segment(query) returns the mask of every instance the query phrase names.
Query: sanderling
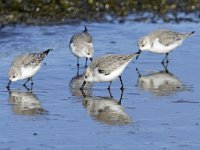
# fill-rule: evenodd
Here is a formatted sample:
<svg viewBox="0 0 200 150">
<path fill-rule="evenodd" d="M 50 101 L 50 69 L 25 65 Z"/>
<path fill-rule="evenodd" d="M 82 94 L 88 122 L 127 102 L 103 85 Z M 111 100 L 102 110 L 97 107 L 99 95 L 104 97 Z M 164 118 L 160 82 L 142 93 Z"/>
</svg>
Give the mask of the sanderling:
<svg viewBox="0 0 200 150">
<path fill-rule="evenodd" d="M 121 83 L 121 89 L 123 89 L 123 83 L 121 77 L 121 75 L 125 68 L 130 62 L 133 58 L 139 55 L 138 53 L 133 53 L 135 54 L 121 55 L 115 54 L 107 55 L 100 57 L 94 60 L 86 70 L 84 76 L 84 81 L 80 89 L 83 90 L 83 88 L 87 81 L 88 82 L 110 82 L 110 84 L 108 87 L 109 90 L 113 80 L 117 79 L 119 76 Z"/>
<path fill-rule="evenodd" d="M 26 86 L 26 82 L 27 83 L 31 80 L 32 82 L 32 76 L 37 73 L 38 70 L 40 69 L 42 60 L 45 58 L 51 49 L 48 49 L 48 50 L 38 53 L 32 53 L 22 54 L 16 57 L 13 61 L 11 65 L 11 67 L 8 74 L 9 81 L 7 87 L 8 89 L 12 81 L 13 82 L 19 80 L 27 79 L 27 81 L 22 85 Z M 33 82 L 32 83 L 33 85 Z"/>
<path fill-rule="evenodd" d="M 156 53 L 165 54 L 167 54 L 166 55 L 162 62 L 164 65 L 165 59 L 167 64 L 168 62 L 168 57 L 167 59 L 169 52 L 170 52 L 182 44 L 183 41 L 192 34 L 196 32 L 193 31 L 189 33 L 180 33 L 167 30 L 157 30 L 155 31 L 150 33 L 150 34 L 139 39 L 138 44 L 140 52 L 143 51 L 148 51 Z"/>
<path fill-rule="evenodd" d="M 73 55 L 77 57 L 77 66 L 79 66 L 79 58 L 85 57 L 86 59 L 85 67 L 86 65 L 87 67 L 87 61 L 89 58 L 92 62 L 93 53 L 94 53 L 93 45 L 93 41 L 92 37 L 89 33 L 85 25 L 85 28 L 83 32 L 79 33 L 73 35 L 70 41 L 70 49 Z"/>
<path fill-rule="evenodd" d="M 136 69 L 137 73 L 138 73 L 138 77 L 137 86 L 142 89 L 156 95 L 163 96 L 169 95 L 175 93 L 175 92 L 179 92 L 185 90 L 185 87 L 181 81 L 174 75 L 167 70 L 166 69 L 158 72 L 151 73 L 147 75 L 141 75 L 138 69 Z"/>
</svg>

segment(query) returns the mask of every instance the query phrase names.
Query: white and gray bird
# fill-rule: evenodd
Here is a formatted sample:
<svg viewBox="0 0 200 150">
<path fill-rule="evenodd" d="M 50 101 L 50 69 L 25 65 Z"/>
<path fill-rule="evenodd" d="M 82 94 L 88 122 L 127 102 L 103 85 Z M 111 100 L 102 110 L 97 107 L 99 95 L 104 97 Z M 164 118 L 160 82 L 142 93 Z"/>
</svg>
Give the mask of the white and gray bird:
<svg viewBox="0 0 200 150">
<path fill-rule="evenodd" d="M 18 56 L 14 59 L 12 63 L 8 74 L 9 82 L 7 86 L 8 89 L 12 81 L 13 82 L 18 80 L 22 80 L 27 79 L 27 80 L 23 85 L 25 86 L 31 79 L 32 81 L 32 76 L 36 74 L 40 68 L 42 63 L 42 61 L 48 54 L 51 49 L 48 49 L 48 50 L 38 53 L 32 53 L 22 54 Z"/>
<path fill-rule="evenodd" d="M 134 53 L 134 54 L 123 55 L 115 54 L 107 55 L 100 57 L 96 58 L 90 65 L 86 70 L 84 76 L 84 81 L 80 89 L 83 90 L 84 85 L 88 82 L 110 82 L 110 84 L 108 87 L 109 90 L 113 80 L 117 79 L 119 76 L 121 83 L 121 89 L 123 89 L 123 83 L 121 77 L 121 75 L 126 67 L 130 62 L 133 58 L 139 55 L 138 53 Z"/>
<path fill-rule="evenodd" d="M 92 62 L 93 52 L 94 54 L 93 43 L 93 39 L 91 35 L 90 35 L 86 26 L 85 27 L 85 28 L 83 32 L 74 34 L 71 39 L 70 42 L 69 46 L 71 51 L 73 55 L 77 57 L 77 66 L 79 66 L 79 58 L 86 58 L 86 61 L 85 66 L 87 66 L 87 61 L 89 58 Z"/>
<path fill-rule="evenodd" d="M 170 52 L 175 49 L 182 44 L 183 41 L 192 34 L 196 32 L 193 31 L 188 33 L 180 33 L 167 30 L 157 30 L 139 39 L 138 44 L 140 53 L 142 51 L 148 51 L 160 54 L 164 54 L 166 55 L 162 62 L 164 64 L 165 60 L 168 64 L 168 57 L 167 59 L 169 52 Z"/>
</svg>

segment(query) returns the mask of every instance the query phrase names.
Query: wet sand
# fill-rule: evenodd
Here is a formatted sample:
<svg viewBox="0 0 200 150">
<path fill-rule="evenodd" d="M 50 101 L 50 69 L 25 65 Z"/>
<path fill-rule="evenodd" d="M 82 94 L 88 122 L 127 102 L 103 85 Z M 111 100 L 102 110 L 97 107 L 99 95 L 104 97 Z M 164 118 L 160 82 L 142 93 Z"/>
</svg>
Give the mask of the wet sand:
<svg viewBox="0 0 200 150">
<path fill-rule="evenodd" d="M 27 26 L 5 27 L 0 32 L 0 66 L 1 70 L 0 75 L 0 122 L 1 126 L 0 143 L 0 149 L 97 149 L 101 150 L 106 149 L 131 149 L 144 150 L 146 149 L 195 150 L 200 148 L 199 138 L 200 120 L 200 102 L 199 98 L 200 84 L 200 73 L 198 68 L 200 55 L 199 50 L 199 24 L 192 23 L 170 24 L 151 24 L 127 22 L 123 24 L 113 23 L 112 24 L 106 23 L 101 24 L 97 23 L 74 25 L 34 26 Z M 82 81 L 82 77 L 77 75 L 76 58 L 69 52 L 69 41 L 72 34 L 83 30 L 83 25 L 87 25 L 89 32 L 93 35 L 94 39 L 95 57 L 109 53 L 125 54 L 137 51 L 137 39 L 149 32 L 156 29 L 165 28 L 181 32 L 196 31 L 196 33 L 185 41 L 180 47 L 169 55 L 169 63 L 167 73 L 160 62 L 164 56 L 153 54 L 146 52 L 142 53 L 138 60 L 130 63 L 122 75 L 125 89 L 122 96 L 121 103 L 119 103 L 121 94 L 120 87 L 120 81 L 114 81 L 111 90 L 112 98 L 107 90 L 108 83 L 100 83 L 88 84 L 85 91 L 86 97 L 78 90 Z M 47 64 L 42 66 L 40 71 L 33 78 L 34 83 L 32 92 L 28 92 L 22 85 L 23 81 L 16 82 L 11 85 L 11 94 L 5 88 L 8 82 L 7 73 L 12 60 L 17 55 L 23 53 L 44 50 L 49 48 L 54 49 L 44 61 Z M 81 66 L 78 74 L 82 75 L 84 68 L 85 59 L 80 60 Z M 137 73 L 136 68 L 140 71 L 140 75 Z"/>
</svg>

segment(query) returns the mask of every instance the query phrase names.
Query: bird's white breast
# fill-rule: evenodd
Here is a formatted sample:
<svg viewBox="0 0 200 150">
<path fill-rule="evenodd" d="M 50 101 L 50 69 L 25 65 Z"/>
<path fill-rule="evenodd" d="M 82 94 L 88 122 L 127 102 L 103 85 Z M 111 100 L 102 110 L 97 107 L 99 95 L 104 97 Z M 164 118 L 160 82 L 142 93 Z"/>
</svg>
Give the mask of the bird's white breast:
<svg viewBox="0 0 200 150">
<path fill-rule="evenodd" d="M 26 67 L 22 67 L 21 70 L 21 75 L 22 73 L 21 78 L 22 79 L 26 79 L 31 77 L 35 74 L 36 74 L 39 69 L 40 69 L 41 65 L 40 63 L 38 66 L 34 67 L 30 66 Z"/>
<path fill-rule="evenodd" d="M 125 68 L 129 63 L 131 60 L 130 61 L 121 66 L 117 69 L 112 72 L 108 75 L 104 75 L 104 74 L 98 72 L 96 68 L 94 79 L 95 82 L 108 82 L 112 81 L 116 79 L 121 75 Z"/>
<path fill-rule="evenodd" d="M 82 47 L 82 49 L 80 49 L 79 47 L 81 47 L 81 46 L 77 47 L 73 43 L 70 44 L 70 48 L 73 55 L 77 57 L 87 57 L 87 56 L 85 52 L 86 50 L 88 48 L 85 46 Z M 79 49 L 78 49 L 79 48 Z"/>
</svg>

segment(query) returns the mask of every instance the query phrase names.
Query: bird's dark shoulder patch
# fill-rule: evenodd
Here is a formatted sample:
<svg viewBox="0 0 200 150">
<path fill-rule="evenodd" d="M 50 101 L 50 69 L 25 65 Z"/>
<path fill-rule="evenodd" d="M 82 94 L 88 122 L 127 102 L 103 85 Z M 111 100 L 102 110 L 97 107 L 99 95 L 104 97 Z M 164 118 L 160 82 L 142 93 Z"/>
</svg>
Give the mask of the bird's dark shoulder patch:
<svg viewBox="0 0 200 150">
<path fill-rule="evenodd" d="M 98 69 L 98 71 L 100 74 L 109 75 L 109 73 L 106 73 L 104 70 Z"/>
<path fill-rule="evenodd" d="M 126 60 L 128 58 L 120 56 L 119 55 L 118 60 Z"/>
<path fill-rule="evenodd" d="M 100 73 L 104 73 L 104 71 L 100 69 L 98 69 L 99 74 Z"/>
</svg>

